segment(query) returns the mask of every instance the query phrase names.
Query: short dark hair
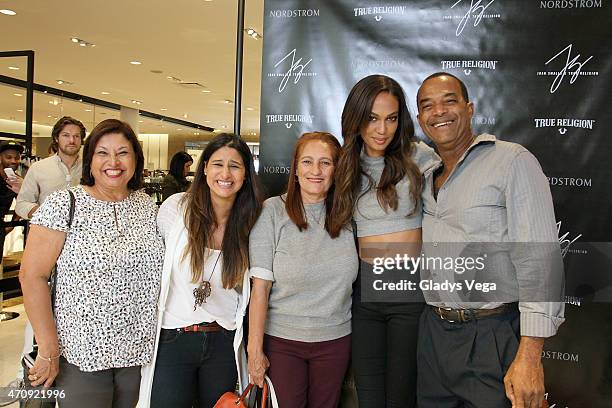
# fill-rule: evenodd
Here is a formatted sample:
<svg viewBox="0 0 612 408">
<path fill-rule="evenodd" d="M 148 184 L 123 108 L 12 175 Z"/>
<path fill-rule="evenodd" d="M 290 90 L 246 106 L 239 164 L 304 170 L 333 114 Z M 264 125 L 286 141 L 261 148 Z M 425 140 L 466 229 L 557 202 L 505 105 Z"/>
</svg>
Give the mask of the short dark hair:
<svg viewBox="0 0 612 408">
<path fill-rule="evenodd" d="M 183 151 L 179 151 L 172 157 L 169 168 L 169 172 L 173 177 L 179 181 L 185 181 L 184 171 L 184 167 L 186 163 L 191 161 L 193 164 L 193 159 L 191 155 Z"/>
<path fill-rule="evenodd" d="M 455 79 L 459 83 L 461 91 L 462 97 L 464 98 L 465 102 L 469 102 L 469 97 L 467 88 L 463 81 L 456 76 L 452 74 L 445 72 L 437 72 L 430 75 L 422 81 L 421 85 L 427 81 L 427 80 L 442 76 L 448 76 Z M 418 91 L 417 94 L 417 106 L 419 106 L 418 99 Z"/>
<path fill-rule="evenodd" d="M 83 165 L 81 185 L 92 186 L 96 183 L 91 173 L 91 163 L 95 148 L 102 137 L 108 134 L 118 133 L 123 135 L 131 144 L 136 157 L 136 166 L 134 174 L 128 183 L 128 189 L 133 190 L 137 190 L 142 187 L 143 183 L 144 155 L 138 139 L 130 125 L 117 119 L 107 119 L 100 122 L 92 131 L 85 141 L 83 152 Z"/>
<path fill-rule="evenodd" d="M 75 125 L 79 127 L 80 129 L 81 142 L 85 139 L 86 129 L 81 121 L 78 120 L 69 116 L 64 116 L 57 121 L 54 126 L 51 133 L 52 141 L 51 148 L 57 152 L 58 148 L 58 139 L 59 135 L 65 126 L 70 125 Z"/>
</svg>

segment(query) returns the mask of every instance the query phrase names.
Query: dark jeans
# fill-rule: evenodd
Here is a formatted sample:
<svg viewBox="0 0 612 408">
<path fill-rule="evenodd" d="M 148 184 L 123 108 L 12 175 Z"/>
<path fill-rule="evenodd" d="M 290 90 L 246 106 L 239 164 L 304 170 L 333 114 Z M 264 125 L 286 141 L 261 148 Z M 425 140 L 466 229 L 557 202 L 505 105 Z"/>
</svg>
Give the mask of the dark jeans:
<svg viewBox="0 0 612 408">
<path fill-rule="evenodd" d="M 352 361 L 360 408 L 404 408 L 416 406 L 416 384 L 417 378 L 416 359 L 419 319 L 423 309 L 423 303 L 362 303 L 358 292 L 353 301 L 352 316 L 353 337 L 352 348 Z"/>
<path fill-rule="evenodd" d="M 235 331 L 228 331 L 224 329 L 216 332 L 184 332 L 173 329 L 162 329 L 156 363 L 152 389 L 151 408 L 190 408 L 194 406 L 205 408 L 212 408 L 223 393 L 235 390 L 237 381 L 237 370 L 233 347 Z"/>
<path fill-rule="evenodd" d="M 60 357 L 60 373 L 55 381 L 54 387 L 65 391 L 65 398 L 57 400 L 60 408 L 80 408 L 84 407 L 99 408 L 133 408 L 138 401 L 140 382 L 140 366 L 117 368 L 91 372 L 83 372 L 76 366 L 69 363 L 65 358 Z"/>
<path fill-rule="evenodd" d="M 420 328 L 420 337 L 418 347 L 418 398 L 419 408 L 472 408 L 489 407 L 502 408 L 511 406 L 510 401 L 506 398 L 503 378 L 516 354 L 520 339 L 520 315 L 518 310 L 502 315 L 489 317 L 465 323 L 451 323 L 443 320 L 428 306 L 421 317 Z"/>
<path fill-rule="evenodd" d="M 332 340 L 309 343 L 284 339 L 277 337 L 265 335 L 264 340 L 264 351 L 270 363 L 268 373 L 276 392 L 279 408 L 337 408 L 341 392 L 343 380 L 348 367 L 350 356 L 351 335 Z"/>
</svg>

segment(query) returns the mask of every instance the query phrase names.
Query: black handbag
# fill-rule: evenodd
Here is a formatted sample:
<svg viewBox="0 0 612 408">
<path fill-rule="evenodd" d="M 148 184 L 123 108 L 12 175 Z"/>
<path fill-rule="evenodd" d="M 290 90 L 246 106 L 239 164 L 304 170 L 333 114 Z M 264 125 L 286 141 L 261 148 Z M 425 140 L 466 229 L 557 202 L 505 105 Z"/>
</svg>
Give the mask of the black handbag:
<svg viewBox="0 0 612 408">
<path fill-rule="evenodd" d="M 42 385 L 33 388 L 28 378 L 29 370 L 33 365 L 37 357 L 38 351 L 38 347 L 36 343 L 36 339 L 34 339 L 33 351 L 23 356 L 21 360 L 21 364 L 23 368 L 22 390 L 29 390 L 41 388 Z M 31 398 L 22 398 L 20 401 L 20 408 L 55 408 L 55 401 L 51 401 Z M 57 269 L 54 267 L 49 278 L 49 288 L 51 296 L 51 305 L 53 311 L 55 308 L 56 287 L 57 277 Z M 70 229 L 73 221 L 75 208 L 75 198 L 74 193 L 70 190 L 68 190 L 70 201 L 68 227 Z"/>
</svg>

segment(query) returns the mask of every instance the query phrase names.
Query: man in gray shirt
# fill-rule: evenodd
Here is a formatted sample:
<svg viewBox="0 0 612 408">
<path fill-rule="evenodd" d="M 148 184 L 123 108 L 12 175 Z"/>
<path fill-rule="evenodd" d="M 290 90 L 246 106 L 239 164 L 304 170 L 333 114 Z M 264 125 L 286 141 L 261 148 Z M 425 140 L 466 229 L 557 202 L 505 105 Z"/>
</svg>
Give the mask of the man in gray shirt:
<svg viewBox="0 0 612 408">
<path fill-rule="evenodd" d="M 474 106 L 469 100 L 466 86 L 455 76 L 445 73 L 435 73 L 424 80 L 417 94 L 418 121 L 425 134 L 433 141 L 442 160 L 438 165 L 426 171 L 423 193 L 423 237 L 425 256 L 431 257 L 457 245 L 475 248 L 476 255 L 488 244 L 509 248 L 500 250 L 495 262 L 487 262 L 481 275 L 495 279 L 504 286 L 497 290 L 505 295 L 476 302 L 462 298 L 447 287 L 423 287 L 428 305 L 420 321 L 418 361 L 419 375 L 418 396 L 419 408 L 456 406 L 499 407 L 540 407 L 544 398 L 544 376 L 541 358 L 544 339 L 553 336 L 564 320 L 564 305 L 562 301 L 562 261 L 560 255 L 552 199 L 547 180 L 536 158 L 520 145 L 498 140 L 492 135 L 473 135 L 471 125 Z M 533 289 L 534 281 L 536 286 L 555 295 L 523 295 Z M 501 276 L 507 277 L 506 284 L 499 281 Z M 545 270 L 547 280 L 540 279 Z M 433 271 L 432 279 L 439 275 Z"/>
</svg>

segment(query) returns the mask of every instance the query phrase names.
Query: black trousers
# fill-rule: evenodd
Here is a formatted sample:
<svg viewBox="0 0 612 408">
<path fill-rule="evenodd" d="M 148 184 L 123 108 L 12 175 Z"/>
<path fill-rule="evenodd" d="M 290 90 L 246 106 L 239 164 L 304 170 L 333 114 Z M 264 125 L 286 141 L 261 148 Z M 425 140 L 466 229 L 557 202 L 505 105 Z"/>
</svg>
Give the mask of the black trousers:
<svg viewBox="0 0 612 408">
<path fill-rule="evenodd" d="M 212 408 L 223 393 L 235 390 L 237 379 L 237 371 L 233 347 L 233 342 L 235 331 L 222 330 L 217 332 L 185 332 L 163 329 L 161 334 L 152 388 L 151 403 L 151 408 L 189 408 L 193 406 L 203 408 Z"/>
<path fill-rule="evenodd" d="M 520 314 L 517 310 L 504 314 L 464 323 L 452 323 L 442 320 L 428 305 L 421 318 L 419 331 L 418 354 L 418 408 L 502 408 L 512 406 L 506 397 L 503 379 L 517 352 L 520 339 Z"/>
<path fill-rule="evenodd" d="M 352 312 L 352 363 L 360 408 L 407 408 L 416 407 L 416 394 L 417 374 L 416 359 L 419 319 L 424 306 L 423 302 L 361 302 L 361 278 L 355 284 Z M 362 271 L 371 266 L 362 262 Z"/>
</svg>

